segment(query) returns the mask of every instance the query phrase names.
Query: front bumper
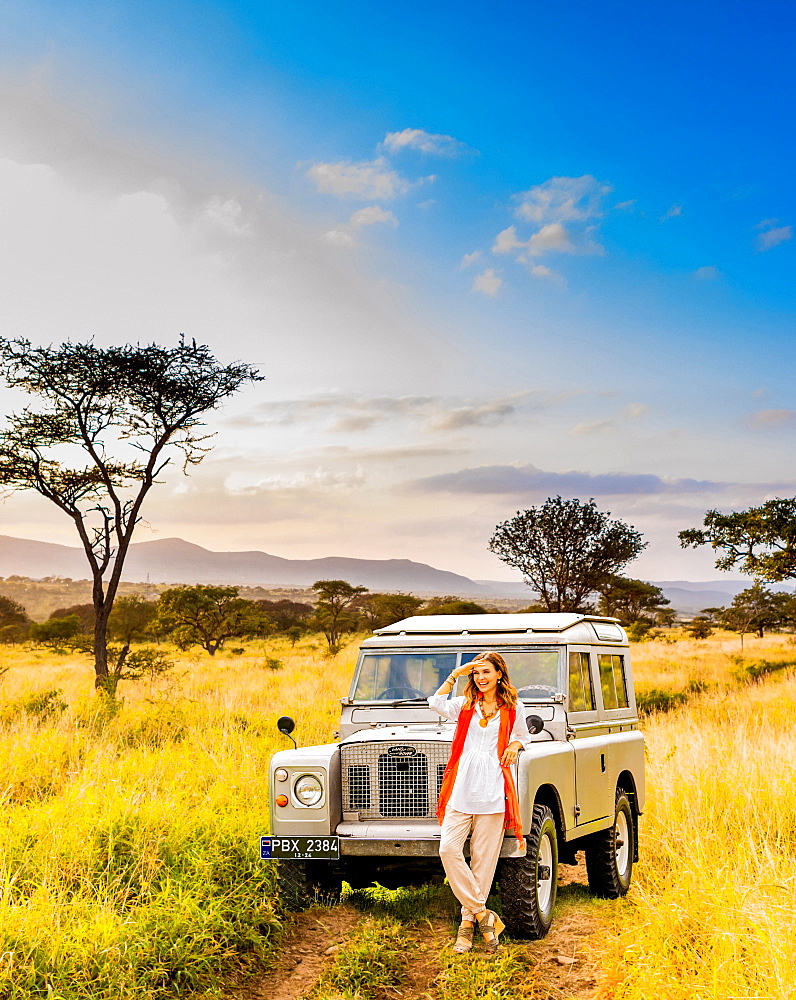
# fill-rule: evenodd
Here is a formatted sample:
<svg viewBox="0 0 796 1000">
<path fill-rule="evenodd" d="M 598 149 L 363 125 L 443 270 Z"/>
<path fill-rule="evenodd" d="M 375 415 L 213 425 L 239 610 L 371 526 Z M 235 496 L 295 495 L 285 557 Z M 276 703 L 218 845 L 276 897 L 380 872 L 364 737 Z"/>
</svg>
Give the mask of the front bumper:
<svg viewBox="0 0 796 1000">
<path fill-rule="evenodd" d="M 400 824 L 380 822 L 344 822 L 339 824 L 336 831 L 340 839 L 340 856 L 399 857 L 438 857 L 441 832 L 440 826 L 435 823 Z M 520 847 L 512 834 L 504 838 L 499 857 L 524 857 L 525 849 Z M 464 848 L 465 855 L 469 855 L 469 839 Z"/>
</svg>

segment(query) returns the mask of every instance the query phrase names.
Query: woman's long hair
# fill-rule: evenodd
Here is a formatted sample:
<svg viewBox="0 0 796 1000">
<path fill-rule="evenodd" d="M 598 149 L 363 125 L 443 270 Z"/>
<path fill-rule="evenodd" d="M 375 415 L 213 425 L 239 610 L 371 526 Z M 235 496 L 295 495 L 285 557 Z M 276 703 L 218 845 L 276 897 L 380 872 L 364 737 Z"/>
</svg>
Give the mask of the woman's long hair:
<svg viewBox="0 0 796 1000">
<path fill-rule="evenodd" d="M 467 665 L 472 668 L 481 663 L 490 663 L 501 675 L 497 680 L 497 698 L 510 707 L 517 704 L 518 696 L 516 688 L 512 685 L 504 658 L 497 651 L 488 651 L 478 654 L 476 658 Z M 465 705 L 469 709 L 478 698 L 480 692 L 474 682 L 472 672 L 468 676 L 468 681 L 464 691 Z"/>
</svg>

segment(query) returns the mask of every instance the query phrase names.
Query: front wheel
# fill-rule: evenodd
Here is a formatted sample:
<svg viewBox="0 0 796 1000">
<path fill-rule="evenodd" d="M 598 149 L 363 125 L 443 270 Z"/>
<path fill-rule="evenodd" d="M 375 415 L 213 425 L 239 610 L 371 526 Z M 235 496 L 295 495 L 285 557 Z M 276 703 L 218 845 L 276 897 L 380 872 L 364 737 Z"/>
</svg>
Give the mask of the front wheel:
<svg viewBox="0 0 796 1000">
<path fill-rule="evenodd" d="M 585 846 L 585 856 L 589 887 L 596 896 L 615 899 L 626 894 L 630 885 L 635 851 L 635 828 L 630 800 L 627 793 L 619 787 L 616 794 L 614 823 L 609 829 L 590 835 Z"/>
<path fill-rule="evenodd" d="M 509 931 L 513 936 L 532 939 L 541 939 L 547 934 L 552 922 L 557 890 L 558 847 L 556 826 L 551 810 L 545 805 L 538 804 L 534 806 L 531 829 L 526 839 L 527 851 L 525 858 L 507 858 L 502 861 L 499 876 L 499 885 L 502 902 L 503 918 Z"/>
<path fill-rule="evenodd" d="M 325 905 L 336 905 L 340 899 L 342 883 L 342 875 L 338 865 L 330 861 L 280 860 L 278 872 L 278 889 L 281 903 L 283 908 L 290 911 L 302 910 L 315 903 L 321 903 Z"/>
</svg>

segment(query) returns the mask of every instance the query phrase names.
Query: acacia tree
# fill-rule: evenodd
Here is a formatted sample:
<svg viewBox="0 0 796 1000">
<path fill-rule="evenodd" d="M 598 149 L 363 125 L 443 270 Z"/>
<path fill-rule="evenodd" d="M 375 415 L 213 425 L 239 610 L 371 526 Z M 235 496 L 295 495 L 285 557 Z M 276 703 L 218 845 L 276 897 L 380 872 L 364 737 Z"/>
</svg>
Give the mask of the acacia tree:
<svg viewBox="0 0 796 1000">
<path fill-rule="evenodd" d="M 330 653 L 336 653 L 339 649 L 342 635 L 355 629 L 358 622 L 357 615 L 352 613 L 355 608 L 355 601 L 359 596 L 368 592 L 365 586 L 354 586 L 343 580 L 321 580 L 314 583 L 311 588 L 318 596 L 315 618 L 316 622 L 325 635 Z"/>
<path fill-rule="evenodd" d="M 682 547 L 697 547 L 709 544 L 717 555 L 715 566 L 722 570 L 730 570 L 737 566 L 740 571 L 761 580 L 776 582 L 796 577 L 796 498 L 775 498 L 755 507 L 726 514 L 713 510 L 706 512 L 702 528 L 691 528 L 678 533 Z"/>
<path fill-rule="evenodd" d="M 489 544 L 489 549 L 509 565 L 520 570 L 529 586 L 537 592 L 548 611 L 563 612 L 580 610 L 589 595 L 598 590 L 610 574 L 617 574 L 646 547 L 638 530 L 619 520 L 609 520 L 610 514 L 599 510 L 593 498 L 583 504 L 578 499 L 565 500 L 559 496 L 547 499 L 543 505 L 518 512 L 514 517 L 498 525 Z"/>
<path fill-rule="evenodd" d="M 637 579 L 623 577 L 615 574 L 609 574 L 599 588 L 600 599 L 599 606 L 601 614 L 619 619 L 624 624 L 639 622 L 650 624 L 668 618 L 671 611 L 663 606 L 671 604 L 661 589 L 653 584 Z"/>
<path fill-rule="evenodd" d="M 5 428 L 0 431 L 0 485 L 9 490 L 36 490 L 73 521 L 90 567 L 95 615 L 93 647 L 96 687 L 112 693 L 108 660 L 107 627 L 126 557 L 145 498 L 176 451 L 181 453 L 184 472 L 201 461 L 208 449 L 208 435 L 201 433 L 202 416 L 258 375 L 250 366 L 240 363 L 221 365 L 206 346 L 180 339 L 175 347 L 136 344 L 101 348 L 91 343 L 66 343 L 59 346 L 36 347 L 26 340 L 0 339 L 0 369 L 10 387 L 26 391 L 41 402 L 7 417 Z"/>
<path fill-rule="evenodd" d="M 270 626 L 269 618 L 252 602 L 239 597 L 238 587 L 229 586 L 193 585 L 166 589 L 159 597 L 153 627 L 167 632 L 179 648 L 186 649 L 193 645 L 201 645 L 212 657 L 229 638 L 264 634 Z"/>
</svg>

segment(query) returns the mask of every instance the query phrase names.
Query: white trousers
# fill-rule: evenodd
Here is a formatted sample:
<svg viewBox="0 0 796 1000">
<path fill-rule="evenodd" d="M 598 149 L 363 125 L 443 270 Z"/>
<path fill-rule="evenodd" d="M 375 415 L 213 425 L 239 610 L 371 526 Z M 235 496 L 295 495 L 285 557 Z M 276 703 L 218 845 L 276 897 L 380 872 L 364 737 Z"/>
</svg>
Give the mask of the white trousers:
<svg viewBox="0 0 796 1000">
<path fill-rule="evenodd" d="M 452 891 L 462 906 L 462 920 L 474 920 L 476 913 L 485 910 L 504 836 L 504 813 L 478 814 L 464 814 L 447 806 L 441 830 L 440 857 Z M 463 850 L 468 834 L 470 838 L 470 866 L 465 862 Z"/>
</svg>

